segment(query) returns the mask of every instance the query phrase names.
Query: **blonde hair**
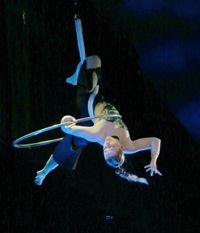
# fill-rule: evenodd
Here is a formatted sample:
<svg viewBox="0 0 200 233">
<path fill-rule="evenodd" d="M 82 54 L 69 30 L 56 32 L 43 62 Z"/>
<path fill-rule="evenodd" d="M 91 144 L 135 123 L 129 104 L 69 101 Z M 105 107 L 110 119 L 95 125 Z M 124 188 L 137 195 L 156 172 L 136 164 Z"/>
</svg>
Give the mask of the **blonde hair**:
<svg viewBox="0 0 200 233">
<path fill-rule="evenodd" d="M 115 154 L 116 155 L 108 159 L 105 159 L 107 164 L 113 167 L 118 168 L 122 166 L 125 160 L 125 157 L 123 153 L 123 150 L 119 149 L 119 151 Z"/>
</svg>

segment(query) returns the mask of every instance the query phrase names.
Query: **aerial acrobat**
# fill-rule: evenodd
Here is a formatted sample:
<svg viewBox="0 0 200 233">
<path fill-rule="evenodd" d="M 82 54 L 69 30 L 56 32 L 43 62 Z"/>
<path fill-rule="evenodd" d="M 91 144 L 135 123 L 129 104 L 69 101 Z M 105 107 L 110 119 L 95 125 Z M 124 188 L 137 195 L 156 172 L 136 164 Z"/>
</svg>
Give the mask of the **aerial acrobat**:
<svg viewBox="0 0 200 233">
<path fill-rule="evenodd" d="M 77 87 L 77 94 L 76 99 L 80 117 L 90 119 L 80 124 L 79 123 L 80 121 L 69 115 L 64 116 L 61 120 L 61 130 L 66 133 L 65 137 L 60 141 L 43 168 L 37 172 L 35 179 L 35 185 L 41 185 L 48 174 L 56 168 L 65 164 L 67 168 L 73 170 L 76 168 L 79 157 L 82 151 L 87 145 L 90 142 L 99 143 L 103 148 L 103 153 L 106 163 L 114 169 L 116 174 L 130 182 L 138 182 L 144 184 L 148 184 L 147 179 L 139 177 L 126 171 L 125 167 L 126 161 L 126 157 L 137 152 L 145 150 L 150 150 L 151 154 L 151 159 L 149 164 L 145 166 L 146 172 L 150 172 L 151 177 L 155 174 L 162 175 L 160 171 L 157 168 L 157 161 L 160 151 L 161 140 L 156 137 L 149 137 L 132 140 L 130 136 L 129 131 L 126 125 L 123 121 L 117 109 L 111 104 L 107 102 L 101 94 L 101 61 L 98 55 L 86 56 L 82 28 L 81 19 L 75 15 L 75 26 L 80 59 L 75 72 L 72 76 L 66 79 L 66 83 Z M 12 144 L 16 146 L 16 141 Z M 97 117 L 103 115 L 106 117 Z"/>
<path fill-rule="evenodd" d="M 162 175 L 160 171 L 157 168 L 157 161 L 160 151 L 161 140 L 156 137 L 141 138 L 136 140 L 131 140 L 130 134 L 117 109 L 112 104 L 108 103 L 100 93 L 101 63 L 100 57 L 96 55 L 88 56 L 86 58 L 82 28 L 81 19 L 75 16 L 75 26 L 80 59 L 75 72 L 72 76 L 66 79 L 66 83 L 77 87 L 77 104 L 79 108 L 81 117 L 95 117 L 96 115 L 103 114 L 107 115 L 111 114 L 115 114 L 115 117 L 99 118 L 93 118 L 93 123 L 87 122 L 81 125 L 78 125 L 76 120 L 73 116 L 67 115 L 61 119 L 61 123 L 67 123 L 61 126 L 62 130 L 66 135 L 53 152 L 43 168 L 37 172 L 35 179 L 35 184 L 41 185 L 48 174 L 57 167 L 65 163 L 69 169 L 75 169 L 80 155 L 84 147 L 87 146 L 88 142 L 92 142 L 100 144 L 103 148 L 104 159 L 108 165 L 114 168 L 116 174 L 130 182 L 139 182 L 144 184 L 148 184 L 148 181 L 144 178 L 139 177 L 126 171 L 124 167 L 127 155 L 146 150 L 150 150 L 151 154 L 151 159 L 149 164 L 145 166 L 146 172 L 150 172 L 151 177 L 155 174 Z"/>
</svg>

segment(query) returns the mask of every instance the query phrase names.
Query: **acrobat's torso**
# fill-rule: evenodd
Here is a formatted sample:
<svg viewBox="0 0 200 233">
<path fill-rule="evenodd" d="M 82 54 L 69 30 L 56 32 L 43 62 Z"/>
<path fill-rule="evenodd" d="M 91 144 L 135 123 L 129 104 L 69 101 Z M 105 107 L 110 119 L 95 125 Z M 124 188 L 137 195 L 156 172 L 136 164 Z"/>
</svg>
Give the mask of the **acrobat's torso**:
<svg viewBox="0 0 200 233">
<path fill-rule="evenodd" d="M 95 123 L 95 127 L 99 128 L 98 129 L 98 135 L 96 139 L 96 142 L 102 145 L 103 145 L 104 142 L 106 137 L 114 135 L 119 137 L 119 139 L 124 148 L 124 150 L 127 150 L 128 148 L 128 144 L 131 143 L 131 140 L 129 132 L 127 127 L 121 118 L 109 118 L 105 120 L 104 119 L 102 120 L 96 119 Z M 95 115 L 106 114 L 114 114 L 119 115 L 119 113 L 116 108 L 112 105 L 106 102 L 100 102 L 95 106 L 94 113 Z"/>
</svg>

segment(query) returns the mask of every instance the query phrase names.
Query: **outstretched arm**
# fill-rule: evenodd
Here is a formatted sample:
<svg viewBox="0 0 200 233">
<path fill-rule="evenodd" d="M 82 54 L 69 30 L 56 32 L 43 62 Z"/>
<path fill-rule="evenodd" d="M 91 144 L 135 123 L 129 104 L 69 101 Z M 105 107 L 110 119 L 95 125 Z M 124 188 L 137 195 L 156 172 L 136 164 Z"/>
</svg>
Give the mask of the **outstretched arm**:
<svg viewBox="0 0 200 233">
<path fill-rule="evenodd" d="M 161 140 L 158 138 L 154 137 L 150 137 L 148 138 L 144 138 L 132 141 L 128 143 L 125 153 L 134 153 L 145 150 L 151 150 L 151 159 L 150 164 L 148 164 L 145 168 L 147 172 L 150 171 L 150 175 L 153 176 L 154 173 L 159 175 L 163 175 L 158 171 L 157 166 L 157 161 L 160 151 Z"/>
</svg>

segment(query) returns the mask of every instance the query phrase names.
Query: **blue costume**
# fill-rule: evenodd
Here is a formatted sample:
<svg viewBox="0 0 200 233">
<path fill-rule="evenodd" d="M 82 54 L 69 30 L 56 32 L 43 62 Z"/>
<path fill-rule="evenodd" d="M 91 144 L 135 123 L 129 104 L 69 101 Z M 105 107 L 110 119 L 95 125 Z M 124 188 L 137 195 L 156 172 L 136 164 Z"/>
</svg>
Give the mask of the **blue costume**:
<svg viewBox="0 0 200 233">
<path fill-rule="evenodd" d="M 58 144 L 53 153 L 53 157 L 56 162 L 61 166 L 62 166 L 66 169 L 72 170 L 76 169 L 76 166 L 81 153 L 85 146 L 87 146 L 88 142 L 88 141 L 82 138 L 73 136 L 68 134 L 66 134 L 66 135 L 62 141 Z M 87 70 L 86 67 L 86 60 L 82 65 L 82 66 L 78 75 L 77 91 L 76 96 L 77 107 L 79 112 L 80 118 L 91 116 L 88 111 L 88 103 L 89 99 L 93 94 L 93 92 L 89 92 L 89 90 L 91 90 L 93 83 L 92 76 L 92 72 L 96 72 L 98 79 L 99 82 L 100 80 L 100 76 L 101 70 L 100 68 Z M 86 126 L 93 126 L 92 121 L 89 121 L 81 123 L 81 125 Z M 96 99 L 100 100 L 101 96 L 97 96 L 99 97 L 94 99 Z"/>
<path fill-rule="evenodd" d="M 101 86 L 101 68 L 90 69 L 86 69 L 86 59 L 81 67 L 78 75 L 77 86 L 76 102 L 80 117 L 81 118 L 91 116 L 89 117 L 94 117 L 94 109 L 97 103 L 103 103 L 104 107 L 102 111 L 102 114 L 116 115 L 120 115 L 117 109 L 112 105 L 104 100 L 104 97 L 100 93 L 99 89 Z M 76 166 L 81 153 L 84 147 L 88 145 L 88 141 L 82 138 L 73 136 L 67 134 L 61 142 L 57 146 L 53 153 L 53 157 L 56 162 L 61 166 L 62 166 L 66 169 L 75 170 Z M 128 128 L 119 116 L 119 118 L 107 117 L 106 120 L 112 122 L 113 122 L 121 128 Z M 86 126 L 92 126 L 93 124 L 91 120 L 80 124 Z M 95 83 L 94 78 L 93 76 L 94 72 L 97 79 Z"/>
</svg>

